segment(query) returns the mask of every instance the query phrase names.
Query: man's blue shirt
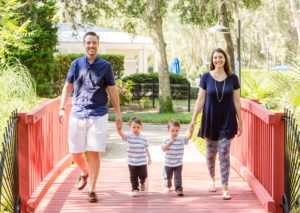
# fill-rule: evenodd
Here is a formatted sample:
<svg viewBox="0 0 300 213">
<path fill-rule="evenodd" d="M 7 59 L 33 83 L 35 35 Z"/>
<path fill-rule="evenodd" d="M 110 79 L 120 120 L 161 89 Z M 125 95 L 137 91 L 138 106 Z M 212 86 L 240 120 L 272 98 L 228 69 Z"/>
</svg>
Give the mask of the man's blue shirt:
<svg viewBox="0 0 300 213">
<path fill-rule="evenodd" d="M 111 85 L 115 85 L 115 81 L 113 73 L 111 64 L 108 62 L 98 57 L 97 56 L 91 65 L 87 60 L 87 56 L 83 56 L 73 61 L 69 70 L 66 80 L 67 83 L 74 83 L 74 92 L 72 102 L 72 106 L 71 115 L 76 118 L 81 119 L 86 119 L 95 118 L 107 114 L 108 110 L 107 102 L 108 100 L 106 89 L 106 87 Z"/>
</svg>

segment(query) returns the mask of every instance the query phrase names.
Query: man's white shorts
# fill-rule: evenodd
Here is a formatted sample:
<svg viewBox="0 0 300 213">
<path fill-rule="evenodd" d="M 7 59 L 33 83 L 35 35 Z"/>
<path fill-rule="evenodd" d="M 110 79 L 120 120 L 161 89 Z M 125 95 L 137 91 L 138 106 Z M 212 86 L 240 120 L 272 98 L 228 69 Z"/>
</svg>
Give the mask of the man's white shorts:
<svg viewBox="0 0 300 213">
<path fill-rule="evenodd" d="M 68 134 L 69 142 L 69 149 L 70 153 L 81 153 L 87 151 L 101 152 L 105 152 L 105 148 L 107 135 L 108 114 L 94 119 L 85 119 L 81 120 L 70 116 L 69 121 L 69 130 Z"/>
</svg>

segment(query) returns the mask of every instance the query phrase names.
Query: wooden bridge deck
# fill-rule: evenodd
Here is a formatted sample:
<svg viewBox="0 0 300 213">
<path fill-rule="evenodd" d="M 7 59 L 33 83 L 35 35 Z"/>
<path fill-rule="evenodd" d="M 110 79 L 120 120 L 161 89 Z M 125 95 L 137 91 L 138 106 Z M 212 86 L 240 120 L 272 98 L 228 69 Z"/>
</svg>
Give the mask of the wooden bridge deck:
<svg viewBox="0 0 300 213">
<path fill-rule="evenodd" d="M 178 197 L 175 192 L 167 193 L 163 192 L 163 164 L 164 154 L 161 150 L 161 142 L 167 131 L 165 124 L 145 124 L 143 128 L 143 134 L 149 139 L 149 149 L 153 163 L 148 168 L 148 184 L 146 192 L 140 193 L 140 197 L 131 197 L 131 188 L 128 167 L 126 163 L 126 145 L 115 132 L 115 123 L 109 122 L 109 134 L 106 148 L 106 152 L 101 154 L 102 158 L 100 173 L 97 185 L 97 193 L 99 197 L 99 203 L 88 203 L 87 188 L 79 192 L 75 187 L 80 171 L 76 166 L 69 167 L 58 177 L 45 196 L 37 208 L 36 212 L 63 212 L 67 213 L 80 212 L 128 213 L 164 213 L 214 212 L 222 213 L 231 212 L 253 212 L 257 213 L 261 212 L 265 212 L 264 207 L 259 201 L 256 196 L 244 180 L 232 169 L 231 170 L 229 181 L 229 188 L 233 199 L 226 201 L 222 200 L 221 193 L 219 162 L 216 165 L 216 176 L 217 192 L 208 192 L 208 177 L 205 160 L 196 149 L 193 144 L 186 145 L 183 163 L 183 185 L 185 197 Z M 187 129 L 187 125 L 181 125 L 182 133 Z M 124 123 L 124 130 L 128 129 L 128 123 Z"/>
<path fill-rule="evenodd" d="M 155 162 L 148 167 L 149 179 L 147 192 L 140 193 L 140 197 L 130 197 L 130 189 L 129 174 L 126 162 L 103 162 L 101 166 L 100 176 L 97 185 L 97 192 L 99 199 L 99 203 L 88 203 L 87 190 L 78 191 L 74 186 L 79 175 L 79 169 L 75 166 L 66 169 L 63 174 L 59 176 L 46 195 L 35 212 L 78 212 L 133 213 L 143 212 L 144 213 L 173 212 L 171 213 L 180 212 L 225 212 L 265 212 L 262 205 L 246 183 L 238 175 L 235 171 L 231 170 L 230 179 L 230 191 L 233 199 L 226 201 L 222 200 L 221 195 L 220 177 L 217 175 L 216 179 L 217 187 L 217 192 L 213 193 L 207 191 L 207 175 L 205 162 L 188 162 L 184 163 L 183 176 L 184 197 L 178 197 L 174 191 L 169 193 L 163 192 L 162 170 L 163 166 L 163 162 Z"/>
</svg>

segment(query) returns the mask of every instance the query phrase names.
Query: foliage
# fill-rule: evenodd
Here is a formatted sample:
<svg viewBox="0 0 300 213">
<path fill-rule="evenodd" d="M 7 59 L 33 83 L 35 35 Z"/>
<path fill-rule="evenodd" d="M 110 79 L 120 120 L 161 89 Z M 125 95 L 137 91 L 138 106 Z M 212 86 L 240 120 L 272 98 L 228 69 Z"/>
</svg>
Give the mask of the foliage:
<svg viewBox="0 0 300 213">
<path fill-rule="evenodd" d="M 168 121 L 172 119 L 177 120 L 181 123 L 187 124 L 190 123 L 193 113 L 191 112 L 184 112 L 164 113 L 160 113 L 154 112 L 156 113 L 150 112 L 148 113 L 124 113 L 122 114 L 122 118 L 124 122 L 128 122 L 132 116 L 136 116 L 140 117 L 143 121 L 145 123 L 167 123 Z M 109 120 L 111 121 L 115 121 L 115 114 L 109 114 Z"/>
<path fill-rule="evenodd" d="M 166 55 L 166 44 L 163 35 L 162 18 L 168 13 L 168 0 L 120 0 L 116 1 L 110 0 L 105 3 L 102 1 L 93 1 L 85 2 L 77 0 L 61 0 L 67 10 L 71 11 L 70 13 L 75 15 L 76 8 L 78 8 L 79 6 L 82 22 L 96 23 L 101 12 L 102 12 L 108 16 L 118 18 L 125 18 L 123 29 L 130 33 L 134 32 L 138 21 L 142 22 L 146 29 L 150 34 L 154 42 L 154 46 L 158 52 L 160 62 L 158 63 L 160 75 L 159 78 L 164 78 L 165 83 L 159 85 L 161 91 L 165 91 L 159 93 L 160 98 L 166 100 L 167 96 L 171 98 L 169 81 L 167 73 L 168 73 L 168 67 Z M 76 22 L 73 18 L 72 23 Z"/>
<path fill-rule="evenodd" d="M 29 46 L 26 42 L 26 36 L 31 35 L 27 31 L 27 27 L 30 22 L 28 19 L 23 22 L 20 21 L 22 14 L 16 12 L 19 8 L 23 6 L 19 1 L 13 0 L 2 0 L 0 3 L 0 63 L 4 64 L 12 53 L 11 47 L 20 50 L 25 50 L 29 48 Z"/>
<path fill-rule="evenodd" d="M 1 102 L 0 109 L 0 135 L 3 135 L 5 126 L 6 128 L 8 117 L 12 114 L 10 113 L 16 109 L 20 112 L 27 112 L 32 109 L 37 104 L 36 98 L 35 87 L 34 82 L 30 75 L 30 74 L 26 68 L 18 62 L 9 63 L 11 62 L 8 59 L 7 63 L 0 66 L 0 98 Z"/>
<path fill-rule="evenodd" d="M 272 92 L 277 95 L 273 98 L 277 101 L 281 111 L 283 111 L 283 108 L 287 108 L 291 110 L 294 113 L 296 120 L 297 123 L 300 124 L 300 95 L 299 91 L 300 85 L 300 69 L 295 70 L 297 71 L 283 72 L 274 72 L 270 75 L 268 79 L 272 82 L 273 87 L 272 88 Z"/>
<path fill-rule="evenodd" d="M 269 81 L 268 76 L 271 74 L 267 72 L 256 71 L 256 72 L 252 70 L 246 71 L 246 70 L 242 72 L 242 93 L 242 97 L 250 99 L 257 99 L 268 109 L 276 109 L 278 105 L 277 102 L 274 97 L 274 93 L 270 90 L 271 86 L 271 82 Z"/>
<path fill-rule="evenodd" d="M 159 83 L 158 73 L 157 72 L 155 73 L 138 73 L 127 76 L 124 79 L 123 77 L 123 81 L 127 81 L 130 80 L 135 83 Z M 172 73 L 169 73 L 170 81 L 171 84 L 189 84 L 189 82 L 184 76 Z"/>
<path fill-rule="evenodd" d="M 190 88 L 191 90 L 191 94 L 190 92 L 191 99 L 197 99 L 199 91 L 199 87 L 192 87 Z"/>
<path fill-rule="evenodd" d="M 116 1 L 112 0 L 102 1 L 92 1 L 86 2 L 78 0 L 59 0 L 63 5 L 65 12 L 64 16 L 69 16 L 71 23 L 96 23 L 99 19 L 99 17 L 104 17 L 108 18 L 110 17 L 114 17 L 122 21 L 117 24 L 120 25 L 121 23 L 123 29 L 128 32 L 134 33 L 139 20 L 145 22 L 150 28 L 153 23 L 152 14 L 149 14 L 148 11 L 150 2 L 146 0 L 120 0 Z M 168 4 L 167 4 L 169 0 L 160 0 L 159 2 L 161 11 L 159 12 L 163 16 L 167 15 Z M 77 13 L 81 14 L 79 21 L 75 19 Z"/>
<path fill-rule="evenodd" d="M 240 12 L 243 28 L 243 36 L 242 45 L 244 50 L 242 52 L 243 61 L 245 61 L 248 66 L 254 66 L 266 69 L 269 66 L 273 66 L 286 63 L 289 51 L 297 52 L 297 36 L 292 26 L 291 15 L 288 1 L 282 0 L 277 0 L 276 2 L 269 0 L 265 0 L 263 4 L 255 11 L 246 11 L 242 8 Z M 273 24 L 275 20 L 276 24 Z"/>
<path fill-rule="evenodd" d="M 81 57 L 85 55 L 83 54 L 59 54 L 54 57 L 56 69 L 56 71 L 53 76 L 53 80 L 52 80 L 50 85 L 54 95 L 57 96 L 61 93 L 62 89 L 63 86 L 72 61 L 73 61 L 79 57 Z M 124 56 L 122 55 L 108 54 L 99 54 L 99 57 L 110 62 L 116 79 L 120 79 L 122 77 L 124 68 Z"/>
<path fill-rule="evenodd" d="M 143 96 L 145 97 L 143 97 L 139 100 L 137 100 L 138 105 L 142 108 L 145 108 L 148 104 L 148 106 L 151 105 L 152 105 L 153 101 L 149 99 L 150 98 Z"/>
<path fill-rule="evenodd" d="M 0 103 L 1 101 L 0 110 L 0 135 L 3 135 L 7 123 L 6 123 L 12 111 L 16 109 L 20 112 L 30 110 L 36 103 L 35 85 L 27 69 L 19 63 L 19 61 L 11 57 L 12 53 L 12 49 L 17 50 L 25 50 L 30 47 L 27 43 L 27 36 L 32 34 L 27 32 L 27 27 L 30 22 L 29 20 L 22 21 L 23 14 L 17 12 L 23 5 L 19 1 L 13 0 L 2 0 L 0 3 L 0 72 Z"/>
<path fill-rule="evenodd" d="M 159 104 L 160 107 L 159 110 L 160 113 L 167 112 L 173 112 L 173 104 L 172 99 L 169 95 L 166 99 L 167 100 L 164 100 L 160 99 Z"/>
<path fill-rule="evenodd" d="M 53 55 L 57 50 L 55 48 L 58 42 L 57 35 L 57 27 L 52 20 L 56 13 L 55 0 L 45 1 L 47 0 L 41 0 L 31 1 L 21 0 L 24 4 L 18 11 L 25 15 L 20 19 L 25 21 L 28 17 L 31 21 L 28 25 L 26 30 L 34 32 L 26 37 L 26 44 L 31 46 L 29 49 L 20 51 L 19 49 L 13 50 L 13 55 L 20 60 L 20 62 L 26 66 L 29 70 L 31 74 L 36 82 L 37 90 L 38 95 L 45 96 L 51 95 L 50 83 L 52 78 L 53 73 L 55 70 Z"/>
<path fill-rule="evenodd" d="M 200 80 L 202 74 L 203 74 L 208 71 L 208 67 L 203 65 L 199 69 L 195 68 L 190 69 L 188 73 L 187 72 L 187 77 L 191 82 L 193 86 L 198 86 L 196 80 L 198 79 Z M 199 85 L 199 82 L 198 83 Z"/>
<path fill-rule="evenodd" d="M 205 27 L 213 25 L 216 22 L 218 22 L 219 13 L 219 9 L 220 8 L 216 7 L 216 2 L 211 0 L 205 0 L 200 2 L 197 0 L 177 0 L 175 5 L 174 6 L 173 11 L 175 12 L 179 12 L 179 15 L 182 23 L 189 23 L 198 25 L 201 27 Z"/>
<path fill-rule="evenodd" d="M 106 54 L 102 55 L 99 55 L 99 57 L 103 58 L 103 59 L 108 61 L 112 64 L 112 68 L 114 73 L 115 78 L 118 79 L 122 79 L 122 78 L 124 74 L 124 55 L 116 54 Z"/>
<path fill-rule="evenodd" d="M 116 81 L 116 85 L 118 92 L 120 105 L 122 106 L 127 104 L 131 102 L 132 100 L 132 93 L 131 95 L 132 85 L 133 83 L 131 81 L 125 82 L 120 79 L 117 79 Z M 112 106 L 110 99 L 109 100 L 108 105 L 111 106 Z"/>
<path fill-rule="evenodd" d="M 200 137 L 197 136 L 200 129 L 201 120 L 202 116 L 202 113 L 200 113 L 197 118 L 197 120 L 194 128 L 194 132 L 191 140 L 193 141 L 200 153 L 204 156 L 206 156 L 206 144 L 204 139 Z"/>
<path fill-rule="evenodd" d="M 188 23 L 197 25 L 201 27 L 206 27 L 210 26 L 215 25 L 216 21 L 218 23 L 220 17 L 219 16 L 219 7 L 216 7 L 216 4 L 219 4 L 219 1 L 213 0 L 206 0 L 202 1 L 194 0 L 177 0 L 175 4 L 173 9 L 175 12 L 179 12 L 179 13 L 182 23 Z M 243 6 L 248 9 L 254 10 L 258 8 L 262 3 L 262 1 L 260 0 L 242 0 L 242 6 Z M 229 20 L 233 21 L 232 16 L 231 18 L 234 8 L 233 6 L 229 5 L 229 2 L 227 2 L 228 7 L 229 11 L 228 12 Z"/>
</svg>

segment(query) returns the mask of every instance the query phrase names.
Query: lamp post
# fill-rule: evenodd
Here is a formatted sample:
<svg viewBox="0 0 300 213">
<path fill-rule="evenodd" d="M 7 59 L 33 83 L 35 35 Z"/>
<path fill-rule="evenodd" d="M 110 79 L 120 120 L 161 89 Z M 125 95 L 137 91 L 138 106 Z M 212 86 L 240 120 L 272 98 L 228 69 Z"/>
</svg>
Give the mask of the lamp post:
<svg viewBox="0 0 300 213">
<path fill-rule="evenodd" d="M 238 72 L 239 82 L 241 86 L 241 50 L 241 35 L 239 14 L 238 12 L 237 3 L 238 2 L 234 1 L 235 5 L 235 9 L 237 14 L 237 50 L 238 68 Z M 221 4 L 219 8 L 219 20 L 217 25 L 210 28 L 207 30 L 211 33 L 230 33 L 230 29 L 224 26 L 220 25 L 220 13 L 222 5 L 224 4 L 226 0 L 224 0 Z M 241 89 L 240 92 L 241 94 Z"/>
</svg>

